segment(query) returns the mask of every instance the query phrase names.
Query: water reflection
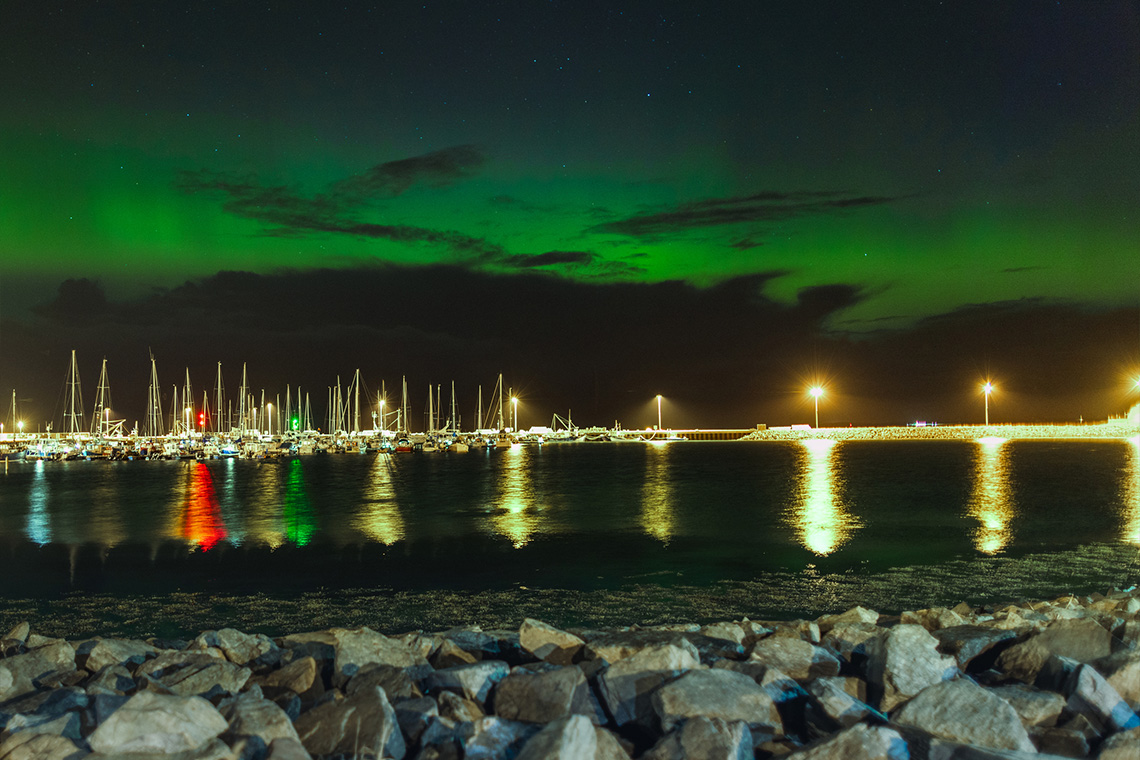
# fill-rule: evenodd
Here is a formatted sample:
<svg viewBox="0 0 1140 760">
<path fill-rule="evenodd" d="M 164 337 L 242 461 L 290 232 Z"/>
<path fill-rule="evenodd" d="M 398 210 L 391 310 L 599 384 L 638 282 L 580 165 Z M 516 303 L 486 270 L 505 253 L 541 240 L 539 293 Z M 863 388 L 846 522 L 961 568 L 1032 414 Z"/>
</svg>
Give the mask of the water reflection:
<svg viewBox="0 0 1140 760">
<path fill-rule="evenodd" d="M 221 540 L 227 536 L 215 490 L 213 478 L 209 468 L 204 462 L 196 461 L 188 465 L 187 483 L 182 535 L 204 551 L 209 551 Z"/>
<path fill-rule="evenodd" d="M 1008 465 L 1008 449 L 1004 445 L 1007 439 L 989 437 L 976 440 L 974 488 L 970 499 L 969 514 L 980 523 L 973 535 L 975 549 L 986 554 L 996 554 L 1007 546 L 1012 537 L 1009 527 L 1014 511 L 1007 477 Z"/>
<path fill-rule="evenodd" d="M 796 506 L 793 512 L 793 520 L 800 543 L 815 554 L 822 556 L 829 555 L 849 540 L 852 533 L 860 527 L 859 521 L 848 513 L 841 494 L 842 478 L 836 473 L 835 458 L 836 441 L 829 439 L 809 439 L 800 442 L 804 449 L 804 455 L 800 462 L 801 482 Z"/>
<path fill-rule="evenodd" d="M 368 487 L 364 495 L 362 510 L 355 520 L 357 528 L 372 539 L 387 546 L 394 544 L 405 537 L 405 524 L 399 509 L 395 484 L 396 466 L 392 456 L 388 454 L 378 454 L 376 464 L 371 468 Z"/>
<path fill-rule="evenodd" d="M 524 459 L 523 446 L 516 445 L 495 454 L 502 459 L 499 474 L 500 487 L 494 506 L 495 511 L 492 517 L 492 521 L 495 531 L 510 540 L 515 548 L 520 548 L 528 543 L 538 524 L 536 512 L 535 495 L 532 488 L 530 474 Z"/>
<path fill-rule="evenodd" d="M 1140 545 L 1140 437 L 1129 438 L 1125 473 L 1123 479 L 1123 491 L 1122 500 L 1124 508 L 1124 518 L 1122 528 L 1122 539 L 1128 543 Z"/>
<path fill-rule="evenodd" d="M 302 547 L 310 543 L 316 528 L 316 520 L 309 498 L 303 475 L 303 465 L 300 458 L 294 457 L 287 462 L 288 472 L 285 486 L 282 513 L 287 540 L 297 546 Z"/>
<path fill-rule="evenodd" d="M 48 489 L 45 473 L 45 465 L 43 460 L 37 460 L 34 464 L 34 471 L 29 494 L 29 508 L 26 525 L 25 532 L 31 541 L 41 546 L 48 544 L 52 539 L 49 515 L 47 510 L 48 496 Z"/>
<path fill-rule="evenodd" d="M 643 485 L 642 500 L 641 526 L 647 534 L 667 545 L 675 531 L 675 521 L 673 511 L 673 486 L 670 474 L 670 452 L 675 448 L 667 442 L 646 445 L 647 455 L 645 480 Z"/>
</svg>

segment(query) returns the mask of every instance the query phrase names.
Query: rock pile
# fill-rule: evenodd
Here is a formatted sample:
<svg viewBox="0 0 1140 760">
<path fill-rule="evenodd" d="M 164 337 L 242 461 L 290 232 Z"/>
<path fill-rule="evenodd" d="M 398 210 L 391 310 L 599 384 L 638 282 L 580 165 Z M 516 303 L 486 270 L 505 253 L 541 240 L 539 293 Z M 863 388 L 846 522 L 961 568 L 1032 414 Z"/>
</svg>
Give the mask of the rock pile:
<svg viewBox="0 0 1140 760">
<path fill-rule="evenodd" d="M 517 631 L 482 631 L 475 627 L 389 637 L 364 627 L 295 634 L 274 639 L 227 629 L 206 632 L 191 641 L 104 639 L 69 641 L 38 636 L 21 622 L 0 643 L 0 760 L 183 759 L 411 758 L 469 760 L 563 758 L 678 760 L 702 758 L 1026 758 L 1041 755 L 1126 760 L 1140 759 L 1140 591 L 1132 590 L 975 610 L 965 605 L 885 616 L 861 607 L 809 621 L 748 621 L 611 630 L 564 631 L 528 618 Z"/>
</svg>

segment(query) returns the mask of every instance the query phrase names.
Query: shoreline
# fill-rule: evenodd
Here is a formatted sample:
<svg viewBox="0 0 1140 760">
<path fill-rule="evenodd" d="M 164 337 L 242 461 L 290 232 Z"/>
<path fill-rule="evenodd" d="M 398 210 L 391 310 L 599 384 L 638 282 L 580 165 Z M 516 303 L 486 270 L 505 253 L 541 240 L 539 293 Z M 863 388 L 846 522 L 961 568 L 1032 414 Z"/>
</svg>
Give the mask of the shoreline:
<svg viewBox="0 0 1140 760">
<path fill-rule="evenodd" d="M 485 630 L 472 626 L 387 636 L 363 626 L 292 632 L 274 638 L 227 628 L 203 631 L 192 639 L 50 638 L 37 633 L 35 623 L 19 622 L 2 640 L 0 708 L 8 717 L 0 742 L 0 757 L 18 749 L 37 757 L 100 760 L 145 751 L 166 755 L 181 752 L 198 759 L 391 758 L 593 757 L 609 760 L 721 756 L 811 760 L 828 757 L 1038 757 L 1042 754 L 1119 760 L 1131 757 L 1140 735 L 1140 589 L 1134 586 L 1090 595 L 978 606 L 935 607 L 886 615 L 860 606 L 810 619 L 560 629 L 529 617 L 513 629 Z"/>
<path fill-rule="evenodd" d="M 982 440 L 986 439 L 1007 440 L 1133 440 L 1140 437 L 1140 428 L 1122 424 L 1009 424 L 1005 425 L 933 425 L 920 427 L 900 426 L 834 428 L 772 428 L 754 431 L 739 440 L 746 441 L 775 441 L 825 439 L 840 441 L 853 440 Z"/>
</svg>

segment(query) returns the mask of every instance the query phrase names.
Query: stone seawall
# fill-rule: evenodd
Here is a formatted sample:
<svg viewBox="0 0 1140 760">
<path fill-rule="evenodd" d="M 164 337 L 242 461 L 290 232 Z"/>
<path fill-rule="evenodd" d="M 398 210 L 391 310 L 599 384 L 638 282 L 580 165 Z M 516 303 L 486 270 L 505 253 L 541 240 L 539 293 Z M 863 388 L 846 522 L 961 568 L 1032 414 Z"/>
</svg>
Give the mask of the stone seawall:
<svg viewBox="0 0 1140 760">
<path fill-rule="evenodd" d="M 740 439 L 747 441 L 776 441 L 818 439 L 847 440 L 974 440 L 983 438 L 1018 439 L 1130 439 L 1140 436 L 1140 429 L 1133 426 L 1109 424 L 1085 425 L 1044 425 L 1013 424 L 1009 425 L 966 425 L 913 427 L 903 426 L 832 428 L 777 428 L 755 431 Z"/>
<path fill-rule="evenodd" d="M 530 618 L 511 631 L 468 628 L 387 636 L 367 628 L 338 628 L 271 638 L 230 629 L 206 631 L 192 640 L 64 639 L 42 637 L 23 622 L 0 641 L 0 759 L 179 758 L 183 760 L 337 758 L 507 759 L 574 758 L 676 760 L 703 758 L 1024 758 L 1052 756 L 1137 760 L 1140 735 L 1140 592 L 1135 587 L 1103 594 L 984 607 L 933 608 L 888 616 L 861 607 L 811 620 L 730 622 L 600 630 L 561 630 Z"/>
</svg>

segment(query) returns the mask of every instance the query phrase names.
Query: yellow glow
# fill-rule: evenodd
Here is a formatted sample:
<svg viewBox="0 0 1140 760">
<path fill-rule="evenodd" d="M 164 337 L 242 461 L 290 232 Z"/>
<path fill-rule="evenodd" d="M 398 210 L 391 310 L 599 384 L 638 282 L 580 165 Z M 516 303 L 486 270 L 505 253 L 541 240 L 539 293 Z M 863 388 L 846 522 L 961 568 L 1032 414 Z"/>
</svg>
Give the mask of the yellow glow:
<svg viewBox="0 0 1140 760">
<path fill-rule="evenodd" d="M 1122 529 L 1122 538 L 1125 542 L 1140 546 L 1140 436 L 1129 438 L 1128 445 L 1128 455 L 1127 474 L 1124 486 L 1123 502 L 1125 511 L 1123 516 Z"/>
<path fill-rule="evenodd" d="M 361 510 L 356 519 L 356 527 L 374 541 L 390 546 L 405 538 L 405 524 L 399 508 L 395 476 L 395 464 L 390 456 L 378 455 L 376 465 L 371 471 L 369 486 L 362 504 Z"/>
<path fill-rule="evenodd" d="M 841 493 L 842 480 L 835 472 L 834 454 L 836 441 L 829 439 L 812 439 L 800 441 L 804 452 L 799 464 L 801 479 L 797 501 L 792 513 L 792 521 L 801 545 L 818 555 L 824 556 L 833 552 L 849 540 L 853 532 L 862 526 L 858 520 L 847 512 Z"/>
<path fill-rule="evenodd" d="M 673 487 L 670 470 L 670 455 L 673 447 L 661 444 L 647 447 L 646 473 L 642 493 L 641 525 L 646 534 L 667 545 L 676 529 L 673 508 Z"/>
<path fill-rule="evenodd" d="M 1007 546 L 1013 536 L 1009 527 L 1014 511 L 1008 483 L 1008 451 L 1004 446 L 1006 439 L 994 437 L 977 439 L 977 449 L 975 455 L 975 479 L 973 492 L 970 499 L 969 514 L 980 523 L 974 534 L 974 545 L 979 552 L 992 555 L 999 552 Z"/>
<path fill-rule="evenodd" d="M 823 395 L 824 391 L 822 387 L 817 386 L 810 389 L 810 393 L 813 397 L 818 398 Z"/>
<path fill-rule="evenodd" d="M 503 465 L 501 486 L 492 522 L 497 533 L 509 539 L 515 548 L 520 548 L 528 543 L 537 526 L 538 521 L 534 508 L 534 497 L 529 471 L 523 461 L 523 447 L 513 446 L 500 453 Z"/>
<path fill-rule="evenodd" d="M 988 395 L 993 392 L 994 387 L 991 382 L 986 382 L 982 387 L 984 394 Z"/>
</svg>

